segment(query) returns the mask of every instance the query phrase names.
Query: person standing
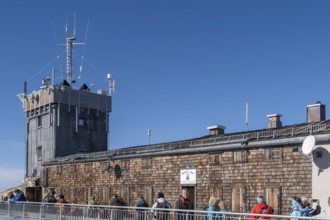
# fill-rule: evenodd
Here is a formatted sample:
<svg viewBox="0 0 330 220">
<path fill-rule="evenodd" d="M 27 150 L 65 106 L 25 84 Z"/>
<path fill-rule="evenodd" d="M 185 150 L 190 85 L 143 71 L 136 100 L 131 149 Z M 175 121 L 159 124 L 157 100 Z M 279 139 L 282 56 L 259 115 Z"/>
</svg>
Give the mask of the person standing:
<svg viewBox="0 0 330 220">
<path fill-rule="evenodd" d="M 207 209 L 207 211 L 209 211 L 207 220 L 220 220 L 221 218 L 221 214 L 219 213 L 213 213 L 216 212 L 220 212 L 220 206 L 219 208 L 220 199 L 212 196 L 209 201 L 209 205 Z"/>
<path fill-rule="evenodd" d="M 137 203 L 136 202 L 136 207 L 140 208 L 144 208 L 148 207 L 148 205 L 143 196 L 141 195 Z M 143 220 L 145 219 L 145 215 L 146 209 L 137 209 L 138 215 L 138 220 Z"/>
<path fill-rule="evenodd" d="M 153 205 L 151 210 L 154 215 L 154 220 L 165 220 L 170 219 L 169 211 L 164 210 L 167 209 L 172 209 L 172 206 L 165 200 L 164 195 L 162 192 L 159 192 L 157 197 L 158 197 L 156 202 Z M 165 209 L 163 210 L 155 210 L 157 209 Z"/>
<path fill-rule="evenodd" d="M 193 214 L 188 212 L 184 212 L 184 210 L 193 210 L 193 204 L 191 200 L 189 198 L 189 193 L 188 189 L 184 188 L 183 190 L 182 188 L 181 194 L 175 205 L 175 209 L 179 210 L 183 210 L 181 211 L 176 211 L 175 215 L 175 219 L 178 220 L 183 220 L 187 219 L 185 215 L 189 215 L 189 219 L 193 219 Z"/>
<path fill-rule="evenodd" d="M 257 198 L 257 205 L 255 205 L 252 209 L 251 214 L 268 214 L 273 214 L 274 212 L 273 208 L 269 205 L 267 205 L 265 198 L 263 195 L 259 195 Z M 259 219 L 263 220 L 265 219 L 269 219 L 269 217 L 257 216 L 253 216 L 251 215 L 250 218 L 251 220 L 254 219 Z"/>
<path fill-rule="evenodd" d="M 16 189 L 15 188 L 14 193 L 15 196 L 10 199 L 9 200 L 10 203 L 23 202 L 27 201 L 27 200 L 23 192 L 18 189 Z"/>
</svg>

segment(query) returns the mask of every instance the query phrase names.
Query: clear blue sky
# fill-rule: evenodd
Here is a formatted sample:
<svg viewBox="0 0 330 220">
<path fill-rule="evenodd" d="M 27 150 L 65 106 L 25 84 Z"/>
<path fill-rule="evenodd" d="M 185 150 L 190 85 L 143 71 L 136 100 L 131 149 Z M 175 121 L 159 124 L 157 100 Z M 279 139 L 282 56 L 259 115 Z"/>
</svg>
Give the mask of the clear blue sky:
<svg viewBox="0 0 330 220">
<path fill-rule="evenodd" d="M 198 137 L 207 134 L 206 126 L 219 124 L 226 126 L 226 133 L 245 130 L 245 101 L 249 102 L 249 130 L 261 129 L 267 126 L 266 115 L 276 113 L 282 114 L 283 125 L 302 123 L 306 120 L 306 106 L 320 100 L 329 106 L 330 56 L 330 1 L 277 0 L 261 1 L 232 0 L 196 1 L 192 0 L 174 1 L 138 1 L 134 0 L 102 1 L 20 1 L 14 0 L 0 2 L 0 70 L 2 79 L 1 90 L 2 109 L 0 116 L 0 150 L 1 154 L 0 167 L 0 191 L 8 186 L 20 184 L 23 174 L 25 158 L 25 120 L 21 104 L 16 95 L 23 91 L 23 81 L 28 80 L 28 91 L 38 90 L 42 77 L 49 76 L 53 65 L 58 67 L 56 62 L 39 74 L 40 70 L 56 57 L 56 49 L 53 26 L 54 20 L 58 44 L 64 42 L 64 26 L 67 14 L 71 26 L 73 11 L 77 13 L 77 25 L 78 41 L 84 41 L 84 34 L 88 18 L 90 23 L 85 54 L 86 63 L 80 82 L 95 83 L 95 88 L 107 89 L 105 74 L 109 72 L 113 74 L 117 83 L 117 90 L 113 98 L 113 111 L 110 117 L 110 146 L 116 148 L 148 144 L 147 129 L 152 129 L 151 143 L 173 141 Z M 59 52 L 64 52 L 64 47 L 58 47 Z"/>
</svg>

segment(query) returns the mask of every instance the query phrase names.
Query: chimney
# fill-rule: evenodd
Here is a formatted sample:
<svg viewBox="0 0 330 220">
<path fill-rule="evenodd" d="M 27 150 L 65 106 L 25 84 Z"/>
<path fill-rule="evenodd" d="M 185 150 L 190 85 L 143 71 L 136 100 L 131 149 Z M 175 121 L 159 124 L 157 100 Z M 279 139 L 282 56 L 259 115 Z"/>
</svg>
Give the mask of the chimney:
<svg viewBox="0 0 330 220">
<path fill-rule="evenodd" d="M 307 123 L 313 122 L 317 122 L 325 120 L 326 116 L 325 107 L 326 106 L 319 101 L 317 101 L 316 104 L 310 105 L 307 106 Z"/>
<path fill-rule="evenodd" d="M 269 130 L 271 128 L 280 128 L 282 127 L 282 123 L 280 119 L 280 117 L 283 115 L 279 114 L 270 114 L 272 115 L 267 115 L 268 119 L 268 126 Z"/>
<path fill-rule="evenodd" d="M 210 135 L 217 135 L 224 134 L 225 127 L 220 125 L 215 125 L 213 126 L 209 126 L 206 128 L 210 131 Z"/>
</svg>

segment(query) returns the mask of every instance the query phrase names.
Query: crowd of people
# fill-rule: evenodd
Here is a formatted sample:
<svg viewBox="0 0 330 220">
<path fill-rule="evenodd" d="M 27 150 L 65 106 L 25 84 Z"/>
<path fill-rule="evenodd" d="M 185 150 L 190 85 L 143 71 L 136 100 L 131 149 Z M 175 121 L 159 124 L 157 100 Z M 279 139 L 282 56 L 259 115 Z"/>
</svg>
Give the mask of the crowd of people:
<svg viewBox="0 0 330 220">
<path fill-rule="evenodd" d="M 171 204 L 166 201 L 164 193 L 160 192 L 157 195 L 157 200 L 151 205 L 151 212 L 153 216 L 153 220 L 165 220 L 172 219 L 172 214 L 176 220 L 193 219 L 193 214 L 186 210 L 194 210 L 194 204 L 189 198 L 189 191 L 186 189 L 182 189 L 181 193 L 178 199 L 175 203 L 174 209 L 176 209 L 176 212 L 170 212 L 173 208 Z M 292 220 L 299 220 L 299 216 L 314 216 L 321 213 L 320 201 L 317 199 L 309 199 L 306 197 L 295 197 L 291 199 L 292 204 L 291 211 Z M 222 218 L 221 211 L 225 211 L 223 201 L 216 197 L 210 196 L 209 203 L 203 210 L 208 211 L 206 220 L 221 220 Z M 269 215 L 274 214 L 274 208 L 267 204 L 265 197 L 263 195 L 259 195 L 256 200 L 257 204 L 252 209 L 250 219 L 256 219 L 265 220 L 270 218 L 268 217 L 256 215 L 252 214 L 264 214 Z M 59 211 L 67 202 L 63 194 L 56 196 L 56 192 L 53 190 L 49 190 L 47 194 L 43 197 L 42 202 L 49 204 L 53 203 Z M 8 203 L 25 202 L 27 200 L 23 192 L 17 188 L 6 195 L 2 196 L 1 202 Z M 149 205 L 141 195 L 135 206 L 138 214 L 138 220 L 142 220 L 145 219 L 146 209 Z M 120 207 L 127 206 L 123 198 L 117 195 L 114 195 L 110 202 L 110 205 Z M 97 204 L 94 195 L 88 203 L 91 207 L 93 210 Z M 330 207 L 330 196 L 328 202 Z"/>
<path fill-rule="evenodd" d="M 18 189 L 13 190 L 15 191 L 10 191 L 7 195 L 2 198 L 1 202 L 6 203 L 11 203 L 22 202 L 26 202 L 27 200 L 25 196 L 24 192 Z"/>
</svg>

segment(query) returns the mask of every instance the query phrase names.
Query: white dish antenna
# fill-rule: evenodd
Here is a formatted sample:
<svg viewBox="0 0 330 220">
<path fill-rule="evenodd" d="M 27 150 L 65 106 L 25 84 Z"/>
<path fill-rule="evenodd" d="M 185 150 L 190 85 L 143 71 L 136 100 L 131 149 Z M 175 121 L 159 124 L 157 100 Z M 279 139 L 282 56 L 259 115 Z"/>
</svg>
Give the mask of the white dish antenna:
<svg viewBox="0 0 330 220">
<path fill-rule="evenodd" d="M 306 137 L 304 141 L 302 146 L 302 150 L 303 154 L 308 155 L 312 152 L 315 145 L 315 137 L 311 135 L 307 136 L 309 137 Z"/>
</svg>

